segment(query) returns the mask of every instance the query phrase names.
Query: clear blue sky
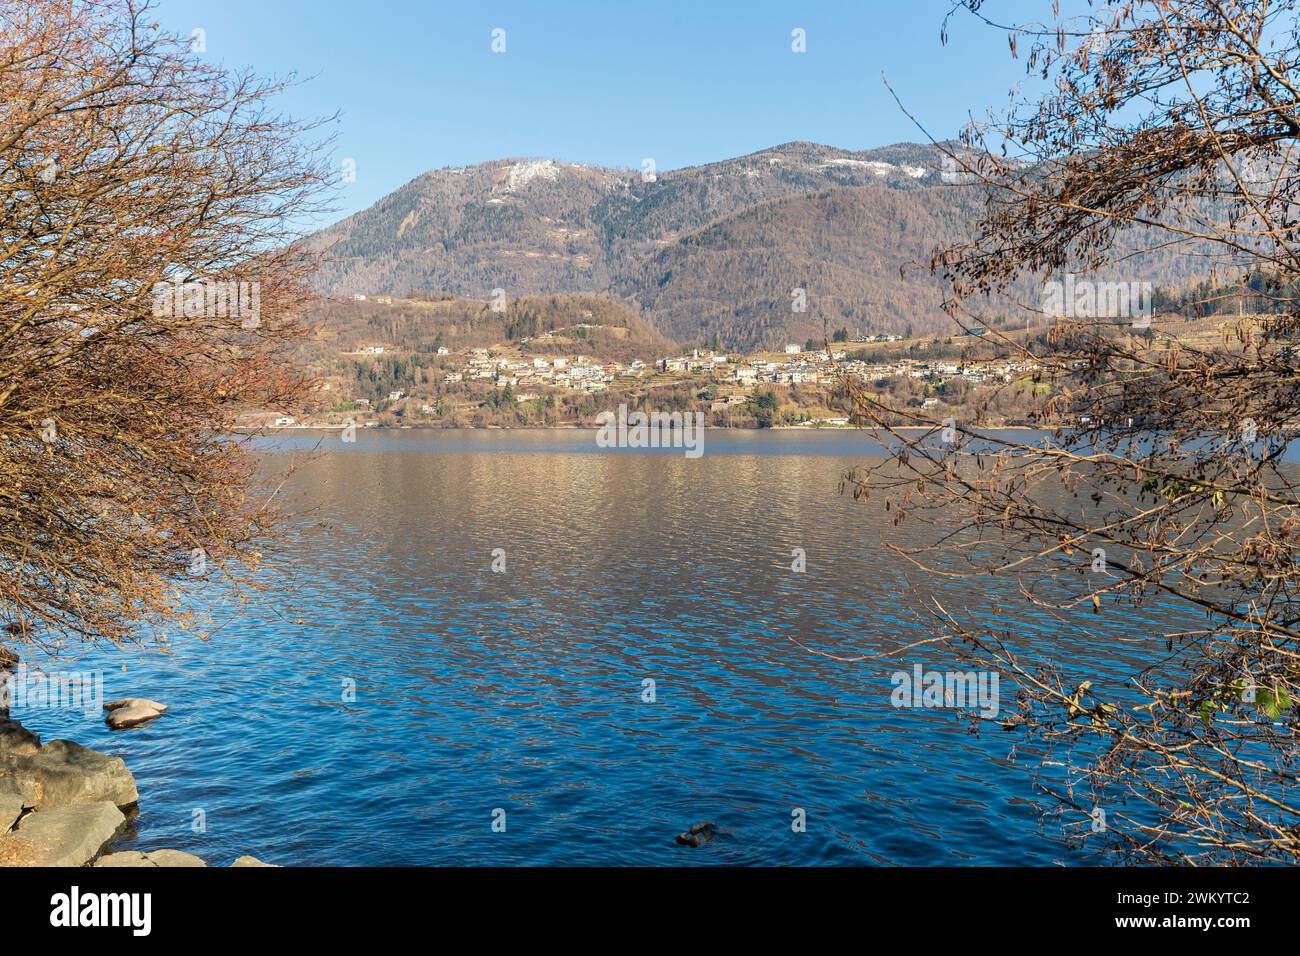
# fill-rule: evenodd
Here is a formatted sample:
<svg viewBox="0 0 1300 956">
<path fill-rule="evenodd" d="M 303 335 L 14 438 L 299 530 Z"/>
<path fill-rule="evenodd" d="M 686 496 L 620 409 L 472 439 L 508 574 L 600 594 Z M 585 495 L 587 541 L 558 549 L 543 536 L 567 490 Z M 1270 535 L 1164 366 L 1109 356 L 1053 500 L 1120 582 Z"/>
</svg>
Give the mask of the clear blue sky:
<svg viewBox="0 0 1300 956">
<path fill-rule="evenodd" d="M 1023 62 L 1011 60 L 1005 36 L 962 12 L 954 18 L 947 47 L 939 41 L 947 0 L 655 0 L 561 0 L 524 2 L 423 0 L 158 0 L 157 19 L 176 32 L 205 31 L 207 59 L 280 77 L 295 71 L 305 82 L 281 101 L 298 118 L 339 113 L 337 157 L 356 160 L 356 178 L 337 199 L 340 217 L 363 208 L 428 169 L 510 157 L 536 157 L 635 168 L 649 156 L 664 170 L 736 156 L 792 140 L 810 140 L 853 150 L 924 138 L 898 108 L 881 79 L 886 76 L 908 107 L 937 138 L 953 134 L 971 114 L 1005 104 L 1009 88 L 1023 77 Z M 1039 0 L 989 0 L 986 11 L 999 20 L 1046 16 L 1048 4 Z M 807 53 L 791 52 L 791 30 L 806 30 Z M 505 29 L 506 53 L 492 53 L 492 29 Z"/>
</svg>

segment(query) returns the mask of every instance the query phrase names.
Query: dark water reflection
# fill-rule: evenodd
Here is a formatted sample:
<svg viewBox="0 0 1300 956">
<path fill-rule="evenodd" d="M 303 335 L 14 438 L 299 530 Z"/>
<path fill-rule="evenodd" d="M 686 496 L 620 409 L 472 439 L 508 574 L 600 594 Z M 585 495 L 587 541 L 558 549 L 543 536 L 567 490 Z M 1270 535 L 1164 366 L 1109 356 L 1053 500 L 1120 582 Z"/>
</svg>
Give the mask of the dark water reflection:
<svg viewBox="0 0 1300 956">
<path fill-rule="evenodd" d="M 144 694 L 173 704 L 171 715 L 124 735 L 67 712 L 14 713 L 48 738 L 64 736 L 123 755 L 138 777 L 143 803 L 133 839 L 141 848 L 178 847 L 221 864 L 244 852 L 287 864 L 1034 864 L 1095 862 L 1086 851 L 1068 849 L 1030 806 L 1032 758 L 994 724 L 979 730 L 951 711 L 892 708 L 889 664 L 829 661 L 790 641 L 843 654 L 875 653 L 928 636 L 909 591 L 1011 626 L 1021 640 L 1069 661 L 1093 660 L 1086 677 L 1124 674 L 1147 628 L 1140 615 L 1081 616 L 1069 627 L 1028 614 L 1009 588 L 925 578 L 880 545 L 903 534 L 880 509 L 837 494 L 839 476 L 870 450 L 856 433 L 709 433 L 704 457 L 598 451 L 587 433 L 361 433 L 353 446 L 330 437 L 290 485 L 314 510 L 266 577 L 264 594 L 237 611 L 224 594 L 212 616 L 224 624 L 204 643 L 182 634 L 171 653 L 90 652 L 63 665 L 107 668 L 106 694 Z M 677 847 L 673 835 L 704 818 L 717 822 L 724 835 L 703 849 Z M 280 442 L 267 463 L 276 468 L 317 439 L 302 435 Z M 790 830 L 795 807 L 807 810 L 807 833 Z M 794 548 L 807 552 L 807 573 L 790 571 Z M 495 808 L 506 810 L 507 832 L 491 832 Z M 655 680 L 656 702 L 641 701 L 645 678 Z M 506 573 L 490 571 L 497 548 L 505 550 Z M 206 833 L 192 832 L 194 810 L 206 815 Z M 914 659 L 936 667 L 943 661 L 919 651 Z"/>
</svg>

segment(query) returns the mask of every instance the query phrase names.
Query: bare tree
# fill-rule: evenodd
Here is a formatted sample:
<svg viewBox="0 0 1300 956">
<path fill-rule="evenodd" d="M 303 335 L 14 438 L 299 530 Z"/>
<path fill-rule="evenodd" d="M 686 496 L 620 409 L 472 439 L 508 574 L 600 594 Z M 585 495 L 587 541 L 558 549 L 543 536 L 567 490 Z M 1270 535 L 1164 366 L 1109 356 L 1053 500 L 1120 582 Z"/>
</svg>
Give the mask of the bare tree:
<svg viewBox="0 0 1300 956">
<path fill-rule="evenodd" d="M 889 431 L 890 456 L 846 476 L 855 495 L 884 503 L 896 520 L 930 527 L 904 555 L 936 575 L 1008 577 L 1017 582 L 1027 612 L 1077 622 L 1079 614 L 1147 614 L 1153 630 L 1140 649 L 1144 663 L 1124 681 L 1105 680 L 1099 660 L 1064 660 L 1030 649 L 1013 627 L 992 628 L 937 600 L 930 603 L 940 640 L 1016 680 L 1018 705 L 1007 726 L 1047 745 L 1039 782 L 1080 831 L 1135 859 L 1185 863 L 1296 862 L 1300 855 L 1300 804 L 1295 795 L 1300 571 L 1300 513 L 1296 470 L 1280 457 L 1300 418 L 1300 381 L 1291 344 L 1300 321 L 1298 244 L 1300 100 L 1300 45 L 1295 2 L 1175 0 L 1094 3 L 1083 17 L 1052 16 L 1045 24 L 995 24 L 977 0 L 953 8 L 1008 32 L 1012 55 L 1025 57 L 1038 95 L 1020 98 L 996 121 L 967 130 L 965 148 L 949 149 L 951 168 L 986 187 L 985 213 L 969 243 L 936 251 L 932 267 L 950 281 L 949 315 L 1021 366 L 1021 385 L 1047 385 L 1036 411 L 1053 426 L 1048 440 L 980 432 L 972 422 L 933 421 L 915 409 L 892 409 L 857 382 L 850 382 L 860 416 Z M 1264 295 L 1269 307 L 1224 320 L 1213 335 L 1181 336 L 1106 280 L 1125 279 L 1135 256 L 1157 251 L 1210 262 L 1217 275 L 1206 306 Z M 1019 324 L 986 305 L 1029 278 L 1044 284 L 1041 299 L 1023 304 Z M 1004 331 L 1015 324 L 1047 326 L 1047 336 L 1019 337 Z"/>
<path fill-rule="evenodd" d="M 301 396 L 305 381 L 287 363 L 285 346 L 298 332 L 312 260 L 295 242 L 294 227 L 317 211 L 329 179 L 320 125 L 295 122 L 272 111 L 269 102 L 284 85 L 209 65 L 192 53 L 188 39 L 166 35 L 151 21 L 149 4 L 125 0 L 0 0 L 0 569 L 0 615 L 17 639 L 52 644 L 70 637 L 122 640 L 143 622 L 166 619 L 182 610 L 180 584 L 219 568 L 248 568 L 272 522 L 267 499 L 249 490 L 254 462 L 229 434 L 241 410 L 289 406 Z"/>
</svg>

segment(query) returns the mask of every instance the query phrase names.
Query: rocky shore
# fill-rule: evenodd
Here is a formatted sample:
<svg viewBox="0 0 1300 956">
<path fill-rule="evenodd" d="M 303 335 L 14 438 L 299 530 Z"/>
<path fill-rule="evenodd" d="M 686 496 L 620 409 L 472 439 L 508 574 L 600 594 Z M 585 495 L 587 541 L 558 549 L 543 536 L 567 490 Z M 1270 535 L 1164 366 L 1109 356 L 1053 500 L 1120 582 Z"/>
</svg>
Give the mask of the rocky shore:
<svg viewBox="0 0 1300 956">
<path fill-rule="evenodd" d="M 207 863 L 192 854 L 170 849 L 113 852 L 112 846 L 139 800 L 135 779 L 122 760 L 61 739 L 42 744 L 39 737 L 13 719 L 0 707 L 0 866 L 71 867 L 203 867 Z M 231 864 L 236 867 L 269 866 L 248 855 Z M 143 713 L 130 713 L 133 719 L 146 717 Z"/>
</svg>

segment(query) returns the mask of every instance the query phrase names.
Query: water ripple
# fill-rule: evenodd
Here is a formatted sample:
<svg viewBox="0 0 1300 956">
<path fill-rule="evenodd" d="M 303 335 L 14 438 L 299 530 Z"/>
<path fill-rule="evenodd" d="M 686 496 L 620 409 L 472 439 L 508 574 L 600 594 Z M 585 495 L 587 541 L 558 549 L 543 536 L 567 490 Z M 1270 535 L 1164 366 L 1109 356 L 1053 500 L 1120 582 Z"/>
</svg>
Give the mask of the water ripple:
<svg viewBox="0 0 1300 956">
<path fill-rule="evenodd" d="M 330 446 L 294 478 L 294 489 L 313 510 L 264 582 L 266 592 L 207 640 L 179 639 L 172 654 L 85 651 L 63 665 L 106 668 L 108 695 L 141 694 L 173 705 L 165 719 L 124 734 L 110 734 L 100 722 L 61 712 L 15 713 L 48 739 L 63 735 L 124 757 L 137 775 L 143 802 L 129 842 L 142 848 L 178 847 L 221 864 L 244 852 L 285 864 L 1036 864 L 1092 861 L 1038 826 L 1026 763 L 1007 760 L 1010 743 L 996 730 L 975 735 L 952 712 L 894 710 L 885 666 L 841 663 L 803 651 L 792 640 L 844 654 L 893 647 L 926 635 L 904 605 L 906 581 L 1015 628 L 1027 643 L 1055 641 L 1071 654 L 1107 647 L 1136 620 L 1061 633 L 1059 625 L 1022 616 L 1008 621 L 1011 593 L 949 581 L 919 581 L 880 542 L 900 535 L 886 516 L 836 493 L 840 473 L 870 451 L 855 435 L 713 435 L 699 461 L 665 454 L 595 454 L 582 433 L 366 435 L 352 448 Z M 674 835 L 702 819 L 716 822 L 721 835 L 700 849 L 676 846 Z M 218 588 L 211 613 L 223 621 L 235 611 Z M 790 571 L 794 548 L 807 552 L 807 573 Z M 807 833 L 791 830 L 794 809 L 806 811 Z M 497 548 L 505 550 L 506 573 L 490 570 Z M 655 703 L 641 701 L 645 679 L 654 680 Z M 506 812 L 506 832 L 491 830 L 497 808 Z M 266 455 L 273 468 L 294 445 Z"/>
</svg>

